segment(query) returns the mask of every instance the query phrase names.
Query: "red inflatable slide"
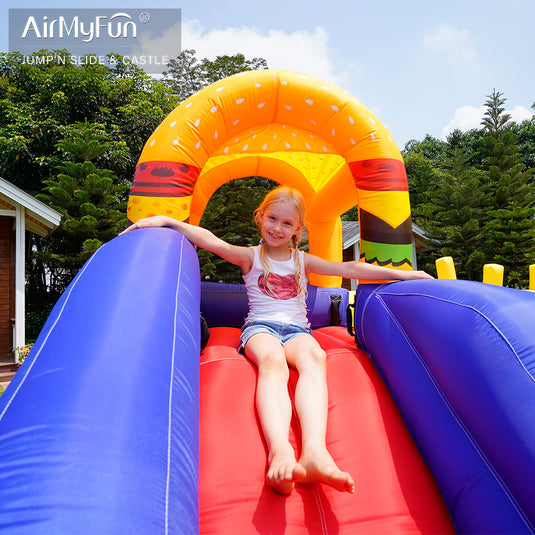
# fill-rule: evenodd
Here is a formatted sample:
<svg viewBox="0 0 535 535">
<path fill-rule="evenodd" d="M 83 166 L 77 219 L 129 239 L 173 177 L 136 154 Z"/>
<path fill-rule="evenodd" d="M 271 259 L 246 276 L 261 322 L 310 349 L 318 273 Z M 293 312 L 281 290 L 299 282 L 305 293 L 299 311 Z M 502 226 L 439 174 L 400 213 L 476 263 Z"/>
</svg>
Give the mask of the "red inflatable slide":
<svg viewBox="0 0 535 535">
<path fill-rule="evenodd" d="M 298 485 L 289 497 L 278 495 L 265 485 L 266 452 L 254 406 L 256 371 L 253 365 L 237 351 L 239 330 L 235 328 L 219 327 L 211 329 L 210 341 L 201 356 L 200 379 L 200 446 L 199 511 L 200 533 L 204 535 L 291 534 L 350 534 L 455 533 L 454 528 L 435 482 L 414 443 L 393 400 L 378 373 L 366 354 L 357 349 L 344 327 L 326 327 L 315 330 L 314 335 L 328 354 L 329 414 L 327 441 L 330 451 L 340 467 L 352 473 L 357 483 L 355 495 L 341 493 L 322 485 L 312 486 Z M 295 447 L 300 443 L 297 419 L 293 418 L 291 436 Z M 292 395 L 295 387 L 296 373 L 291 373 L 289 389 Z"/>
</svg>

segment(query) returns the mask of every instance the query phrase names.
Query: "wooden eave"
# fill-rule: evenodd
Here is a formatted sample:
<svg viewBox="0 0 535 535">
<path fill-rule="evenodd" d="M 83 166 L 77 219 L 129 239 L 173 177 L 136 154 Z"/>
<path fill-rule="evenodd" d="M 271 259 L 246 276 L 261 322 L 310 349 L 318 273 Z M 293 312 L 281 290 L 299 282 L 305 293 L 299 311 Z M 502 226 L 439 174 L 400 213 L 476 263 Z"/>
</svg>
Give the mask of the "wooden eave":
<svg viewBox="0 0 535 535">
<path fill-rule="evenodd" d="M 49 236 L 59 225 L 61 220 L 61 216 L 58 212 L 32 196 L 0 177 L 0 215 L 14 216 L 18 205 L 25 207 L 25 222 L 27 230 L 44 237 Z"/>
</svg>

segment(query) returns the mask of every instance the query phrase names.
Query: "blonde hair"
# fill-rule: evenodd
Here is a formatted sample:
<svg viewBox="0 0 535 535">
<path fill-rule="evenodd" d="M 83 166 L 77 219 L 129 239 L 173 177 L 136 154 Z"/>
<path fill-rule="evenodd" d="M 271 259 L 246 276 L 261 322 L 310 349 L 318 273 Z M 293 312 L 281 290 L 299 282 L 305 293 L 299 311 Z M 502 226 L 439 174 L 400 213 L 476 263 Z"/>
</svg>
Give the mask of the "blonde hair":
<svg viewBox="0 0 535 535">
<path fill-rule="evenodd" d="M 306 209 L 304 199 L 299 190 L 285 186 L 278 186 L 267 194 L 262 202 L 254 212 L 254 221 L 260 231 L 262 226 L 262 218 L 264 213 L 270 205 L 280 202 L 288 203 L 295 209 L 298 219 L 298 225 L 299 229 L 291 238 L 290 243 L 290 247 L 293 253 L 295 268 L 295 278 L 298 290 L 298 296 L 300 299 L 306 297 L 307 292 L 306 277 L 301 268 L 301 264 L 299 260 L 299 251 L 298 247 L 301 239 L 301 234 L 304 224 Z M 265 243 L 261 241 L 259 257 L 264 270 L 264 277 L 269 290 L 269 276 L 271 269 Z"/>
</svg>

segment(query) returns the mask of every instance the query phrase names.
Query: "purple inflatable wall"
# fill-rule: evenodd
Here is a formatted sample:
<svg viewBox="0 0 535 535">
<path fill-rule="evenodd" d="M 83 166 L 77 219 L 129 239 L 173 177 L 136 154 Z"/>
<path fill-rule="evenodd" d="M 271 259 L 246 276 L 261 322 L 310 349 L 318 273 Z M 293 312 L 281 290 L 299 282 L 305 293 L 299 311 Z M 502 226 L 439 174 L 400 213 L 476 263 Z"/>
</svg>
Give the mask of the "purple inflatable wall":
<svg viewBox="0 0 535 535">
<path fill-rule="evenodd" d="M 189 535 L 198 532 L 198 470 L 199 282 L 198 259 L 193 246 L 179 234 L 169 229 L 143 229 L 118 237 L 102 247 L 84 266 L 54 309 L 26 362 L 0 399 L 0 533 L 5 534 L 73 534 L 168 533 Z"/>
<path fill-rule="evenodd" d="M 464 281 L 412 281 L 378 286 L 361 286 L 358 291 L 355 326 L 360 343 L 369 352 L 388 385 L 440 487 L 457 527 L 461 533 L 535 533 L 535 353 L 535 293 Z"/>
</svg>

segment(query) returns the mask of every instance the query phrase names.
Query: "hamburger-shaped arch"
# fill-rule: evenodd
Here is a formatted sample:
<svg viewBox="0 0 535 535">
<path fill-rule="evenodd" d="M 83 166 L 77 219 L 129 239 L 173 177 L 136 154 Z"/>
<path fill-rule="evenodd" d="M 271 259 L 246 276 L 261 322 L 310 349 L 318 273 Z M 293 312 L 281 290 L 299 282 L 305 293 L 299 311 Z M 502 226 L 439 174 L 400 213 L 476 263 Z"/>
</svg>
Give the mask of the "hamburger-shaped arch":
<svg viewBox="0 0 535 535">
<path fill-rule="evenodd" d="M 311 253 L 334 261 L 342 258 L 341 214 L 358 204 L 360 227 L 360 260 L 401 269 L 412 269 L 412 251 L 410 208 L 406 175 L 401 154 L 386 129 L 370 111 L 353 97 L 335 86 L 317 78 L 287 71 L 264 70 L 240 73 L 210 85 L 189 98 L 172 111 L 148 140 L 139 160 L 129 198 L 128 215 L 131 222 L 160 213 L 198 225 L 211 195 L 223 184 L 233 179 L 250 176 L 262 176 L 298 189 L 303 193 L 307 206 L 307 227 Z M 311 276 L 311 285 L 340 286 L 340 278 Z"/>
</svg>

